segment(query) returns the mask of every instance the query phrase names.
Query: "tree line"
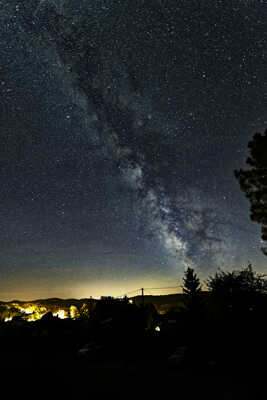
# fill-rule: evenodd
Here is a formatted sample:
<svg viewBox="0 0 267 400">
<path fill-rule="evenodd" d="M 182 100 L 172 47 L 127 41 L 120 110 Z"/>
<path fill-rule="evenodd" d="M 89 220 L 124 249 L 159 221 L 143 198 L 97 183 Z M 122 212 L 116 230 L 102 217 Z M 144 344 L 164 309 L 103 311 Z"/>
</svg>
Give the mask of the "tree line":
<svg viewBox="0 0 267 400">
<path fill-rule="evenodd" d="M 216 305 L 221 311 L 235 313 L 251 312 L 256 310 L 265 298 L 267 293 L 267 282 L 266 275 L 254 271 L 251 264 L 241 270 L 226 271 L 218 270 L 214 276 L 210 276 L 205 282 L 207 289 L 205 292 L 207 302 Z M 204 305 L 202 286 L 199 278 L 193 268 L 187 268 L 184 274 L 182 289 L 186 299 L 184 299 L 186 310 L 194 315 L 200 312 Z"/>
</svg>

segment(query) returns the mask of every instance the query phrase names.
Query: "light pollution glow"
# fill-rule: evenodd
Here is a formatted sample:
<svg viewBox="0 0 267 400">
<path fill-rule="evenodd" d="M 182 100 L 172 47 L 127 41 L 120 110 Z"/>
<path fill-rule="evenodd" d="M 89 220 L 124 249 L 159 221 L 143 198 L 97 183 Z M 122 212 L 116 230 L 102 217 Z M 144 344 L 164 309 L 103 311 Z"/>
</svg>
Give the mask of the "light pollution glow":
<svg viewBox="0 0 267 400">
<path fill-rule="evenodd" d="M 0 300 L 5 301 L 13 301 L 14 299 L 26 302 L 39 299 L 52 298 L 60 298 L 65 299 L 74 298 L 79 299 L 92 297 L 93 298 L 98 299 L 102 296 L 122 297 L 130 292 L 133 296 L 141 293 L 141 288 L 149 288 L 174 287 L 169 289 L 150 289 L 144 294 L 151 294 L 156 295 L 181 292 L 181 287 L 182 281 L 177 278 L 176 280 L 164 277 L 162 280 L 141 279 L 133 280 L 125 280 L 90 282 L 91 283 L 81 282 L 65 285 L 45 289 L 40 282 L 33 286 L 27 285 L 23 291 L 20 285 L 19 289 L 15 283 L 8 290 L 5 288 L 0 288 Z"/>
</svg>

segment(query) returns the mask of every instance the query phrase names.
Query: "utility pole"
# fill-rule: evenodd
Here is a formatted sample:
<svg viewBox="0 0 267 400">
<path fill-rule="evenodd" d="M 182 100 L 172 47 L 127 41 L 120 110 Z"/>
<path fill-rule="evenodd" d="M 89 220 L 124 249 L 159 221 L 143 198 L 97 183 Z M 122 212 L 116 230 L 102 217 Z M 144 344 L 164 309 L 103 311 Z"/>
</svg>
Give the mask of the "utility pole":
<svg viewBox="0 0 267 400">
<path fill-rule="evenodd" d="M 143 328 L 145 334 L 146 323 L 145 325 L 145 309 L 144 294 L 144 288 L 141 288 L 142 304 L 143 321 Z"/>
</svg>

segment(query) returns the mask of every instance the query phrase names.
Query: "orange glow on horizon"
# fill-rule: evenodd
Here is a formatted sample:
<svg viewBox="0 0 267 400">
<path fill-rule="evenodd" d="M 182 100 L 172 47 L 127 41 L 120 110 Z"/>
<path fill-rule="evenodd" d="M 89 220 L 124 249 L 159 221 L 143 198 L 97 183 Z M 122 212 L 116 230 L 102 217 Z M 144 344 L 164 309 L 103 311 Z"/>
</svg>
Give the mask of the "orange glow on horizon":
<svg viewBox="0 0 267 400">
<path fill-rule="evenodd" d="M 30 302 L 34 300 L 39 300 L 52 298 L 67 299 L 75 298 L 74 299 L 90 298 L 99 299 L 103 296 L 122 297 L 126 295 L 132 297 L 141 294 L 141 287 L 145 288 L 145 296 L 146 295 L 161 295 L 178 293 L 182 292 L 179 279 L 167 279 L 165 275 L 162 279 L 150 279 L 148 278 L 144 279 L 114 280 L 91 282 L 87 282 L 85 281 L 72 283 L 63 287 L 59 285 L 58 289 L 44 290 L 44 288 L 37 289 L 41 282 L 35 285 L 32 283 L 33 287 L 25 287 L 25 291 L 20 287 L 17 291 L 15 286 L 7 292 L 6 289 L 0 290 L 0 300 L 13 302 L 15 299 L 22 302 Z M 166 289 L 158 290 L 146 289 L 147 288 L 151 288 L 170 287 L 168 286 L 175 287 L 174 289 Z M 177 281 L 177 286 L 174 285 Z"/>
</svg>

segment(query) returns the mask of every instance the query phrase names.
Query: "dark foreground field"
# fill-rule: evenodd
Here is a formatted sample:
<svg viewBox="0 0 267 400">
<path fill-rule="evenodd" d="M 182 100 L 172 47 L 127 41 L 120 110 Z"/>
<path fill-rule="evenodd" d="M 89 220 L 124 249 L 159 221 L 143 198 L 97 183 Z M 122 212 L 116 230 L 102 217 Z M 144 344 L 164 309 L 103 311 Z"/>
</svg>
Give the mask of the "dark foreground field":
<svg viewBox="0 0 267 400">
<path fill-rule="evenodd" d="M 20 338 L 13 338 L 13 343 L 5 338 L 5 342 L 1 343 L 0 361 L 1 371 L 1 390 L 3 394 L 0 398 L 15 399 L 145 399 L 216 399 L 220 400 L 241 399 L 267 399 L 267 381 L 265 385 L 264 370 L 259 374 L 249 368 L 245 361 L 231 365 L 227 363 L 227 356 L 221 364 L 211 365 L 207 364 L 209 356 L 205 357 L 205 350 L 193 357 L 189 355 L 187 361 L 179 368 L 173 368 L 168 363 L 168 357 L 172 351 L 170 345 L 163 348 L 156 340 L 151 344 L 147 341 L 127 345 L 116 343 L 93 357 L 80 358 L 76 356 L 78 346 L 73 344 L 70 337 L 68 342 L 58 339 L 48 342 L 40 338 L 27 343 Z"/>
</svg>

